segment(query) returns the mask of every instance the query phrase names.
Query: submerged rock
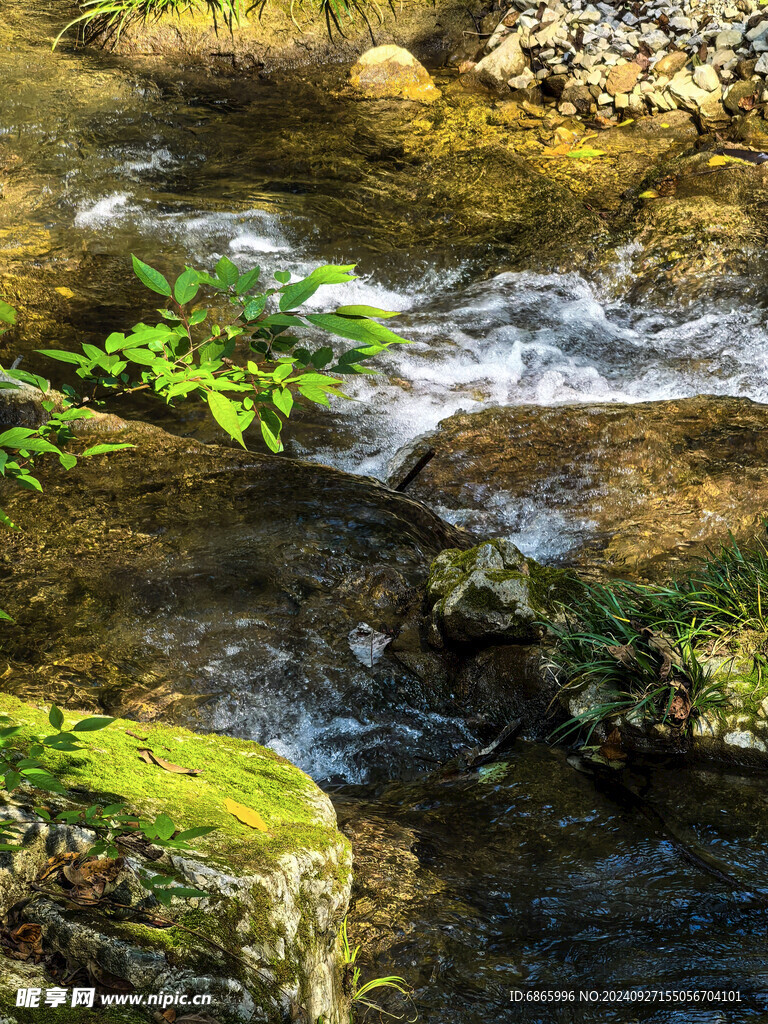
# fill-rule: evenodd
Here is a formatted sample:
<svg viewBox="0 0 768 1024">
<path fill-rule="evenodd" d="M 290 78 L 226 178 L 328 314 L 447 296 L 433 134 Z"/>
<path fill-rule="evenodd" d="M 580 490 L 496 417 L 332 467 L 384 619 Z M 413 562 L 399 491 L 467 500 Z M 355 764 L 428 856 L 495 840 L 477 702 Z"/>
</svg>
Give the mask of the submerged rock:
<svg viewBox="0 0 768 1024">
<path fill-rule="evenodd" d="M 429 447 L 436 453 L 407 490 L 451 517 L 486 533 L 509 533 L 535 510 L 556 517 L 563 525 L 565 561 L 615 574 L 645 577 L 669 574 L 733 532 L 740 539 L 755 535 L 768 504 L 768 407 L 743 399 L 702 396 L 671 401 L 631 404 L 499 407 L 450 417 L 407 451 L 411 462 Z"/>
<path fill-rule="evenodd" d="M 82 810 L 86 805 L 124 803 L 128 810 L 151 820 L 164 811 L 180 831 L 204 825 L 217 827 L 214 833 L 190 841 L 192 850 L 181 852 L 141 844 L 125 849 L 125 860 L 109 861 L 111 881 L 92 909 L 74 907 L 57 883 L 56 860 L 88 850 L 96 838 L 86 827 L 44 824 L 31 812 L 41 795 L 20 790 L 2 804 L 2 817 L 14 820 L 22 829 L 21 849 L 0 854 L 0 910 L 5 914 L 14 906 L 14 921 L 41 926 L 44 953 L 67 964 L 66 974 L 83 969 L 93 983 L 115 990 L 148 995 L 164 991 L 212 995 L 211 1009 L 220 1024 L 253 1019 L 276 1023 L 301 1015 L 308 1021 L 323 1019 L 339 1024 L 348 1016 L 336 940 L 350 900 L 351 854 L 348 843 L 337 830 L 332 803 L 307 776 L 281 757 L 253 743 L 217 736 L 201 736 L 162 724 L 144 728 L 144 736 L 130 735 L 136 724 L 118 720 L 75 753 L 49 752 L 45 758 L 68 791 L 44 800 L 51 810 Z M 51 732 L 45 711 L 0 694 L 0 712 L 23 727 L 17 739 Z M 138 881 L 137 872 L 171 875 L 175 883 L 199 890 L 204 895 L 173 899 L 169 908 L 162 907 Z M 200 775 L 180 775 L 141 760 L 138 749 L 148 747 Z M 260 814 L 267 832 L 244 825 L 227 810 L 225 800 L 232 800 Z M 47 894 L 34 896 L 31 887 L 45 869 Z M 154 918 L 168 918 L 183 927 L 164 927 Z M 80 717 L 66 716 L 67 729 Z"/>
<path fill-rule="evenodd" d="M 392 98 L 418 101 L 427 104 L 439 99 L 440 94 L 426 68 L 407 50 L 402 47 L 391 44 L 372 48 L 362 55 L 350 70 L 350 87 L 371 99 Z"/>
</svg>

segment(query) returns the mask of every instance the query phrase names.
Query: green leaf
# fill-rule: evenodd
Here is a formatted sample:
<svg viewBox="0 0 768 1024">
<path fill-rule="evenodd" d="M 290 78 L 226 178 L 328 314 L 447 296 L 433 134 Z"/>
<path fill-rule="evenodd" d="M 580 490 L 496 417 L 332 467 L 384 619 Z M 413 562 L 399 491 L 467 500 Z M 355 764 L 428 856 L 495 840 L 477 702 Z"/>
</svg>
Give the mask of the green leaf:
<svg viewBox="0 0 768 1024">
<path fill-rule="evenodd" d="M 62 712 L 56 705 L 52 705 L 50 709 L 48 719 L 51 726 L 57 730 L 61 730 L 64 721 L 64 717 Z"/>
<path fill-rule="evenodd" d="M 78 365 L 84 365 L 87 361 L 86 357 L 64 350 L 37 350 L 37 353 L 62 362 Z"/>
<path fill-rule="evenodd" d="M 239 272 L 234 263 L 226 257 L 222 257 L 218 262 L 215 269 L 218 279 L 228 288 L 234 286 L 239 282 L 240 276 Z"/>
<path fill-rule="evenodd" d="M 135 447 L 135 445 L 128 443 L 101 443 L 87 449 L 82 453 L 82 457 L 90 457 L 103 454 L 108 454 L 116 451 Z"/>
<path fill-rule="evenodd" d="M 396 343 L 409 343 L 405 339 L 396 334 L 383 325 L 369 319 L 361 319 L 349 318 L 332 314 L 306 314 L 306 319 L 311 323 L 332 334 L 369 345 L 385 346 Z"/>
<path fill-rule="evenodd" d="M 196 309 L 191 315 L 189 319 L 189 324 L 191 327 L 202 323 L 208 317 L 208 310 L 204 309 Z"/>
<path fill-rule="evenodd" d="M 275 271 L 274 276 L 277 281 L 282 284 L 287 284 L 290 280 L 291 274 L 287 271 Z"/>
<path fill-rule="evenodd" d="M 316 292 L 321 285 L 344 283 L 355 279 L 355 275 L 350 272 L 355 269 L 355 265 L 340 266 L 332 265 L 327 265 L 315 269 L 307 278 L 283 288 L 279 304 L 279 309 L 284 312 L 293 309 L 302 304 Z"/>
<path fill-rule="evenodd" d="M 4 610 L 0 609 L 0 620 L 3 621 L 14 622 L 14 619 L 7 613 Z"/>
<path fill-rule="evenodd" d="M 328 346 L 320 348 L 312 354 L 310 361 L 315 368 L 320 369 L 331 361 L 334 355 L 332 348 Z"/>
<path fill-rule="evenodd" d="M 207 393 L 206 397 L 211 413 L 216 421 L 232 439 L 237 441 L 241 446 L 245 447 L 235 405 L 220 392 L 211 391 Z"/>
<path fill-rule="evenodd" d="M 260 275 L 260 267 L 255 267 L 239 277 L 236 287 L 236 293 L 241 296 L 251 290 L 258 282 Z"/>
<path fill-rule="evenodd" d="M 61 465 L 65 470 L 69 470 L 73 468 L 77 465 L 77 457 L 69 453 L 63 452 L 59 456 L 59 460 Z"/>
<path fill-rule="evenodd" d="M 164 841 L 170 839 L 175 830 L 175 825 L 168 815 L 162 812 L 156 818 L 154 823 L 157 836 L 159 839 Z"/>
<path fill-rule="evenodd" d="M 299 392 L 310 401 L 320 405 L 330 406 L 330 402 L 325 391 L 321 387 L 310 385 L 305 386 L 299 385 Z"/>
<path fill-rule="evenodd" d="M 90 717 L 80 721 L 73 726 L 73 731 L 78 732 L 87 732 L 100 730 L 109 726 L 115 719 L 110 717 Z"/>
<path fill-rule="evenodd" d="M 184 305 L 189 302 L 197 295 L 200 286 L 198 272 L 191 268 L 187 268 L 177 279 L 174 286 L 174 296 L 179 305 Z"/>
<path fill-rule="evenodd" d="M 579 150 L 574 150 L 566 154 L 569 159 L 589 159 L 601 157 L 606 155 L 605 151 L 599 149 L 587 148 Z"/>
<path fill-rule="evenodd" d="M 169 297 L 173 294 L 171 288 L 165 277 L 158 271 L 145 264 L 134 255 L 132 255 L 133 268 L 136 275 L 143 284 L 151 290 L 159 294 Z"/>
<path fill-rule="evenodd" d="M 12 521 L 2 508 L 0 508 L 0 524 L 4 525 L 6 528 L 13 529 L 19 529 L 18 525 Z"/>
<path fill-rule="evenodd" d="M 340 315 L 353 317 L 378 318 L 387 318 L 400 315 L 400 311 L 386 311 L 373 306 L 363 305 L 349 305 L 336 308 L 336 314 Z"/>
<path fill-rule="evenodd" d="M 246 321 L 252 321 L 257 319 L 265 309 L 266 305 L 266 297 L 263 295 L 259 295 L 250 299 L 245 305 L 243 312 L 243 316 Z"/>
<path fill-rule="evenodd" d="M 14 427 L 0 433 L 0 447 L 15 448 L 19 448 L 35 434 L 35 430 L 31 428 Z"/>
<path fill-rule="evenodd" d="M 0 300 L 0 321 L 9 325 L 12 325 L 16 323 L 16 310 L 3 300 Z"/>
<path fill-rule="evenodd" d="M 261 419 L 260 423 L 262 435 L 267 445 L 273 452 L 277 452 L 281 451 L 283 447 L 281 442 L 271 429 L 264 419 Z"/>
<path fill-rule="evenodd" d="M 105 342 L 105 351 L 109 354 L 115 353 L 121 349 L 125 342 L 125 335 L 122 333 L 112 332 L 107 338 Z"/>
</svg>

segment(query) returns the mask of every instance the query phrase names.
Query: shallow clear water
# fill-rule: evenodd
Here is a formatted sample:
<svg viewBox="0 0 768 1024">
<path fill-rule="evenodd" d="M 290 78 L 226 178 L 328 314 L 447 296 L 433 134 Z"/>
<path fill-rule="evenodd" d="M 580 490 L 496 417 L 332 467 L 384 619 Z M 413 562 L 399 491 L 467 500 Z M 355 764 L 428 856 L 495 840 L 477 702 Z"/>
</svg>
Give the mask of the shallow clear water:
<svg viewBox="0 0 768 1024">
<path fill-rule="evenodd" d="M 418 206 L 408 184 L 415 173 L 400 149 L 411 115 L 402 109 L 355 104 L 332 95 L 327 77 L 289 82 L 208 80 L 186 71 L 66 50 L 50 54 L 47 36 L 66 14 L 66 5 L 0 2 L 0 159 L 11 159 L 0 217 L 0 263 L 26 312 L 26 341 L 7 339 L 1 357 L 44 344 L 72 344 L 134 321 L 147 301 L 125 270 L 131 251 L 166 270 L 227 255 L 243 263 L 305 271 L 321 260 L 360 262 L 361 281 L 317 301 L 362 301 L 404 311 L 400 330 L 414 341 L 387 358 L 380 378 L 354 385 L 356 400 L 330 414 L 306 415 L 294 428 L 290 451 L 356 472 L 382 475 L 396 448 L 455 411 L 496 403 L 643 400 L 713 392 L 768 400 L 765 308 L 754 300 L 670 308 L 662 295 L 633 302 L 631 245 L 606 280 L 520 269 L 512 248 L 486 242 L 447 210 Z M 765 908 L 748 897 L 734 897 L 687 865 L 646 820 L 615 806 L 568 766 L 560 751 L 520 744 L 505 769 L 465 778 L 433 777 L 337 790 L 338 811 L 358 846 L 359 897 L 353 920 L 370 949 L 373 974 L 397 970 L 414 983 L 421 1020 L 434 1024 L 479 1024 L 494 1020 L 703 1022 L 766 1021 Z M 340 713 L 318 725 L 311 710 L 328 700 L 301 699 L 300 662 L 287 651 L 292 689 L 271 706 L 248 707 L 248 618 L 209 639 L 199 620 L 178 616 L 146 634 L 146 643 L 232 687 L 216 726 L 256 733 L 320 777 L 364 778 L 371 737 L 362 718 Z M 751 892 L 765 885 L 767 822 L 763 776 L 686 770 L 651 772 L 651 792 L 679 830 L 729 863 Z M 622 1007 L 533 1008 L 508 1005 L 510 987 L 740 987 L 745 1001 L 737 1008 Z M 509 509 L 499 496 L 488 523 L 514 535 L 528 552 L 551 558 L 579 532 L 579 523 L 553 518 L 543 506 Z M 395 693 L 389 713 L 398 723 L 388 738 L 377 725 L 376 744 L 425 752 L 465 738 L 461 725 L 400 704 Z M 33 286 L 36 280 L 75 292 L 51 310 L 41 308 Z M 167 425 L 208 438 L 216 433 L 187 412 Z"/>
</svg>

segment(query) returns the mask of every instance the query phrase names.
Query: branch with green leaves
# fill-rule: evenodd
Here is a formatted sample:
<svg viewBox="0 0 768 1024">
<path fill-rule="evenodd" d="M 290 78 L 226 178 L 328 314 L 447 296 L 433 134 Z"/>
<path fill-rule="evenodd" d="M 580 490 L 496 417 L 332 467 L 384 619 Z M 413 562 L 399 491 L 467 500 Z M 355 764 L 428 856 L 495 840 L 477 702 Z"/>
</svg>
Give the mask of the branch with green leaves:
<svg viewBox="0 0 768 1024">
<path fill-rule="evenodd" d="M 102 348 L 84 343 L 81 354 L 57 350 L 42 350 L 41 354 L 74 365 L 87 390 L 82 395 L 72 388 L 64 389 L 71 404 L 81 406 L 86 402 L 102 402 L 108 394 L 131 394 L 142 391 L 160 398 L 170 405 L 191 398 L 204 399 L 217 423 L 234 440 L 245 448 L 244 431 L 256 421 L 266 444 L 274 452 L 282 451 L 281 433 L 297 399 L 328 406 L 332 398 L 349 398 L 341 389 L 346 376 L 376 372 L 364 365 L 369 359 L 406 340 L 377 321 L 398 314 L 366 305 L 341 306 L 329 313 L 299 310 L 321 287 L 354 281 L 354 265 L 319 267 L 305 278 L 292 282 L 288 271 L 275 271 L 276 285 L 259 291 L 260 267 L 242 273 L 226 256 L 217 263 L 214 276 L 188 266 L 174 283 L 134 256 L 134 272 L 148 288 L 168 301 L 155 323 L 137 323 L 127 333 L 111 333 Z M 353 346 L 337 354 L 331 344 L 312 345 L 318 333 L 353 342 Z M 217 297 L 214 305 L 197 302 L 202 289 Z"/>
</svg>

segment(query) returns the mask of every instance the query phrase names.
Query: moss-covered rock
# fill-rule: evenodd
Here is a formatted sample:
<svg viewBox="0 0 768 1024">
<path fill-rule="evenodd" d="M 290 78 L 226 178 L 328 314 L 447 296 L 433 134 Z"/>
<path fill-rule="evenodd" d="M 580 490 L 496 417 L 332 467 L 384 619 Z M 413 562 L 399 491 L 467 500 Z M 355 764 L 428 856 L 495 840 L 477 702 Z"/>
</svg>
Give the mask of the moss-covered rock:
<svg viewBox="0 0 768 1024">
<path fill-rule="evenodd" d="M 304 773 L 271 751 L 250 742 L 217 736 L 200 736 L 180 728 L 154 724 L 137 737 L 135 723 L 118 720 L 75 753 L 49 752 L 46 760 L 67 788 L 66 806 L 123 803 L 139 815 L 153 818 L 164 810 L 179 829 L 212 824 L 217 832 L 194 840 L 192 852 L 166 851 L 160 860 L 148 862 L 132 850 L 123 885 L 144 865 L 155 873 L 169 872 L 184 884 L 205 892 L 206 896 L 174 901 L 169 915 L 183 927 L 156 928 L 138 919 L 118 922 L 94 911 L 75 911 L 55 898 L 41 897 L 24 906 L 21 919 L 42 925 L 45 949 L 65 955 L 73 965 L 87 967 L 92 963 L 143 994 L 165 990 L 213 994 L 217 1020 L 252 1019 L 280 1021 L 298 1006 L 312 1023 L 322 1016 L 335 1023 L 345 1017 L 337 955 L 337 932 L 347 910 L 351 880 L 351 856 L 348 843 L 337 830 L 331 802 Z M 41 794 L 17 797 L 3 811 L 23 824 L 25 833 L 21 852 L 1 855 L 3 910 L 30 894 L 29 886 L 49 858 L 66 850 L 86 850 L 93 839 L 81 828 L 40 825 L 30 811 Z M 24 727 L 19 738 L 49 733 L 46 710 L 0 694 L 0 712 Z M 240 823 L 225 807 L 226 798 L 258 812 L 267 827 L 267 833 Z M 199 775 L 181 775 L 144 762 L 137 751 L 147 746 L 169 762 L 200 771 Z M 68 713 L 64 724 L 71 727 L 77 717 Z M 47 801 L 57 808 L 61 797 Z"/>
<path fill-rule="evenodd" d="M 544 629 L 541 621 L 555 614 L 555 601 L 568 591 L 571 578 L 569 572 L 544 567 L 526 557 L 509 540 L 498 539 L 485 542 L 467 551 L 452 549 L 442 552 L 432 564 L 427 585 L 427 600 L 430 606 L 430 638 L 437 643 L 483 646 L 494 642 L 527 643 L 540 639 Z"/>
</svg>

